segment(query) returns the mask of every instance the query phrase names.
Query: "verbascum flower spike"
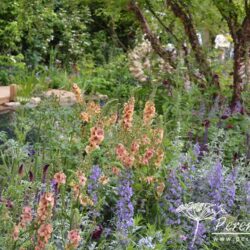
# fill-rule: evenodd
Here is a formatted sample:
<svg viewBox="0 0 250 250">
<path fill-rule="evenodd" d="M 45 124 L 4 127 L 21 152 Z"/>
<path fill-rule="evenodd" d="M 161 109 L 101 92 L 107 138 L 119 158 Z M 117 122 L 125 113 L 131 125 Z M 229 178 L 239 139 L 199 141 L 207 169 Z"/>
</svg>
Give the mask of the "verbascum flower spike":
<svg viewBox="0 0 250 250">
<path fill-rule="evenodd" d="M 134 108 L 135 100 L 133 96 L 128 102 L 124 104 L 123 116 L 122 125 L 125 130 L 128 131 L 132 128 L 133 116 L 134 112 Z"/>
<path fill-rule="evenodd" d="M 149 125 L 151 124 L 153 119 L 155 116 L 155 107 L 154 102 L 153 102 L 149 100 L 149 101 L 146 102 L 143 114 L 143 119 L 144 125 Z"/>
<path fill-rule="evenodd" d="M 41 224 L 37 232 L 37 236 L 38 240 L 37 244 L 35 248 L 35 250 L 42 250 L 46 248 L 46 244 L 48 244 L 49 240 L 51 237 L 51 236 L 53 229 L 51 224 Z"/>
<path fill-rule="evenodd" d="M 82 93 L 80 88 L 79 87 L 75 82 L 72 86 L 72 90 L 75 95 L 77 102 L 81 104 L 83 103 Z"/>
<path fill-rule="evenodd" d="M 67 245 L 66 244 L 66 249 L 68 250 L 72 250 L 77 248 L 79 245 L 81 238 L 79 232 L 79 230 L 75 229 L 74 229 L 68 232 L 68 241 L 69 241 Z"/>
</svg>

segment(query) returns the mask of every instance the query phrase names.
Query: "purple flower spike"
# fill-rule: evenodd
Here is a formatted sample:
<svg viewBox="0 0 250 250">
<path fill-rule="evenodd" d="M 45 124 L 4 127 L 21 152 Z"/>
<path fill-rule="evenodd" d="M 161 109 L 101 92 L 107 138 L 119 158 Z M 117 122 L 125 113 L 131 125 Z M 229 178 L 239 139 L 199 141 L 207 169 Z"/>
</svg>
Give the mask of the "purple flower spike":
<svg viewBox="0 0 250 250">
<path fill-rule="evenodd" d="M 103 231 L 103 229 L 102 225 L 98 225 L 94 231 L 92 233 L 91 238 L 94 240 L 98 240 L 100 238 Z"/>
<path fill-rule="evenodd" d="M 167 187 L 167 192 L 165 198 L 169 204 L 168 211 L 172 215 L 170 219 L 170 217 L 168 217 L 167 222 L 168 225 L 176 224 L 180 224 L 180 216 L 177 212 L 176 214 L 176 210 L 182 203 L 182 198 L 183 190 L 181 186 L 177 177 L 176 170 L 172 170 L 168 178 L 167 182 L 169 185 L 168 189 Z"/>
<path fill-rule="evenodd" d="M 131 186 L 131 175 L 128 171 L 121 177 L 120 182 L 118 188 L 119 199 L 116 206 L 117 210 L 117 227 L 118 231 L 122 233 L 125 237 L 126 236 L 129 228 L 133 226 L 134 222 L 133 218 L 134 212 L 134 207 L 131 201 L 131 199 L 133 195 L 133 190 Z"/>
<path fill-rule="evenodd" d="M 226 188 L 225 199 L 228 211 L 230 211 L 233 205 L 234 205 L 236 189 L 236 184 L 235 184 L 237 176 L 237 168 L 234 168 L 231 173 L 227 176 L 226 181 Z"/>
<path fill-rule="evenodd" d="M 208 182 L 211 190 L 210 195 L 211 200 L 216 204 L 219 205 L 221 202 L 222 196 L 222 192 L 223 176 L 222 165 L 220 161 L 217 161 L 217 162 L 212 170 L 211 174 L 208 177 Z"/>
<path fill-rule="evenodd" d="M 92 199 L 95 204 L 97 203 L 98 199 L 97 195 L 97 191 L 99 186 L 98 181 L 101 175 L 101 170 L 99 166 L 98 165 L 94 165 L 92 168 L 91 173 L 89 177 L 88 192 Z"/>
</svg>

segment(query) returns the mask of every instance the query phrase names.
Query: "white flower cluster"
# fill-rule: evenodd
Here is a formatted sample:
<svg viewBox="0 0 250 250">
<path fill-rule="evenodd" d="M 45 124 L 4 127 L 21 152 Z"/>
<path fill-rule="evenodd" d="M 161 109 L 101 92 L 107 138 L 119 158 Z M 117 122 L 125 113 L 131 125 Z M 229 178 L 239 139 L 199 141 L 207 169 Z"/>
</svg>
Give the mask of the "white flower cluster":
<svg viewBox="0 0 250 250">
<path fill-rule="evenodd" d="M 218 34 L 215 39 L 215 47 L 216 49 L 221 48 L 230 48 L 231 43 L 230 42 L 230 36 L 228 35 L 226 36 L 222 34 Z"/>
<path fill-rule="evenodd" d="M 141 82 L 143 82 L 147 81 L 147 75 L 145 74 L 145 70 L 150 70 L 151 66 L 150 60 L 149 59 L 149 55 L 152 50 L 152 48 L 150 43 L 148 40 L 144 40 L 142 43 L 135 47 L 133 51 L 129 53 L 130 66 L 129 68 L 133 76 Z"/>
<path fill-rule="evenodd" d="M 154 53 L 152 52 L 154 52 L 149 41 L 145 39 L 144 38 L 143 42 L 136 46 L 128 55 L 130 63 L 130 65 L 129 69 L 132 74 L 138 81 L 142 82 L 146 82 L 149 78 L 150 77 L 153 82 L 157 82 L 161 80 L 160 77 L 160 72 L 167 72 L 171 73 L 173 71 L 173 67 L 167 62 Z M 173 46 L 165 49 L 174 55 L 174 54 L 176 50 L 175 49 Z M 155 71 L 156 69 L 157 73 L 154 78 L 153 74 L 153 71 Z"/>
</svg>

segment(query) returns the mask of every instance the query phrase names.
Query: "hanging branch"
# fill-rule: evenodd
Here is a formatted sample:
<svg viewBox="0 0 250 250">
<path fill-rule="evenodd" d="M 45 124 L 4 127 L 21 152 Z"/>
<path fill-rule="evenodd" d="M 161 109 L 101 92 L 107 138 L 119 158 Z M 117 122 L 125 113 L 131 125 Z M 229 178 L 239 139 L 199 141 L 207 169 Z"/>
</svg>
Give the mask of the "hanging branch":
<svg viewBox="0 0 250 250">
<path fill-rule="evenodd" d="M 129 10 L 133 11 L 137 19 L 138 20 L 143 31 L 150 42 L 152 47 L 155 51 L 164 61 L 169 63 L 173 68 L 176 68 L 176 66 L 174 62 L 172 61 L 171 57 L 171 53 L 170 53 L 163 47 L 162 46 L 159 40 L 156 35 L 152 32 L 149 26 L 147 21 L 138 5 L 134 2 L 136 1 L 130 1 L 129 6 Z"/>
<path fill-rule="evenodd" d="M 249 0 L 245 0 L 244 2 L 245 6 L 246 15 L 248 15 L 250 8 L 249 4 L 250 6 Z"/>
<path fill-rule="evenodd" d="M 206 56 L 199 43 L 198 37 L 193 23 L 192 16 L 187 7 L 184 6 L 181 2 L 172 0 L 166 0 L 167 5 L 170 7 L 175 16 L 179 18 L 182 23 L 184 27 L 185 32 L 188 37 L 190 43 L 196 60 L 199 67 L 200 72 L 204 75 L 207 81 L 210 85 L 213 81 L 213 76 L 212 71 L 207 60 Z"/>
<path fill-rule="evenodd" d="M 233 2 L 232 0 L 227 0 L 223 2 L 215 0 L 213 0 L 214 5 L 216 6 L 222 16 L 225 20 L 227 22 L 230 33 L 234 41 L 237 42 L 238 40 L 238 35 L 237 35 L 240 25 L 238 22 L 238 15 L 236 11 L 236 7 Z M 225 6 L 228 6 L 226 9 Z"/>
<path fill-rule="evenodd" d="M 246 61 L 249 60 L 250 27 L 250 16 L 249 1 L 245 0 L 245 6 L 244 4 L 246 16 L 241 24 L 238 19 L 237 9 L 233 1 L 234 0 L 227 0 L 221 1 L 213 0 L 214 5 L 215 5 L 227 23 L 231 35 L 233 39 L 234 45 L 234 71 L 233 76 L 234 80 L 233 85 L 233 91 L 232 104 L 231 106 L 232 112 L 239 112 L 238 108 L 242 112 L 243 108 L 242 107 L 242 101 L 241 94 L 242 92 L 246 74 Z M 224 7 L 227 6 L 227 8 Z"/>
<path fill-rule="evenodd" d="M 150 11 L 152 15 L 156 18 L 160 25 L 164 28 L 166 32 L 170 34 L 175 40 L 178 44 L 179 43 L 179 39 L 177 37 L 168 26 L 166 26 L 164 22 L 161 19 L 156 13 L 152 7 L 152 4 L 148 1 L 150 0 L 147 0 L 145 1 L 149 11 Z"/>
</svg>

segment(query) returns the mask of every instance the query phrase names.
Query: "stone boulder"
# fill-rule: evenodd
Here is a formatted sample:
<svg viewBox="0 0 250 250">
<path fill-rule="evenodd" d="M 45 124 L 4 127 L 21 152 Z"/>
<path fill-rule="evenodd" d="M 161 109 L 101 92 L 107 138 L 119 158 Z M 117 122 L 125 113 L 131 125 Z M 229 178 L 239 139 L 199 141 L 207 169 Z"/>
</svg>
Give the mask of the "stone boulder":
<svg viewBox="0 0 250 250">
<path fill-rule="evenodd" d="M 51 89 L 44 93 L 44 97 L 49 98 L 53 97 L 57 99 L 61 106 L 70 106 L 74 105 L 77 101 L 75 96 L 73 92 L 63 90 L 55 89 Z"/>
</svg>

